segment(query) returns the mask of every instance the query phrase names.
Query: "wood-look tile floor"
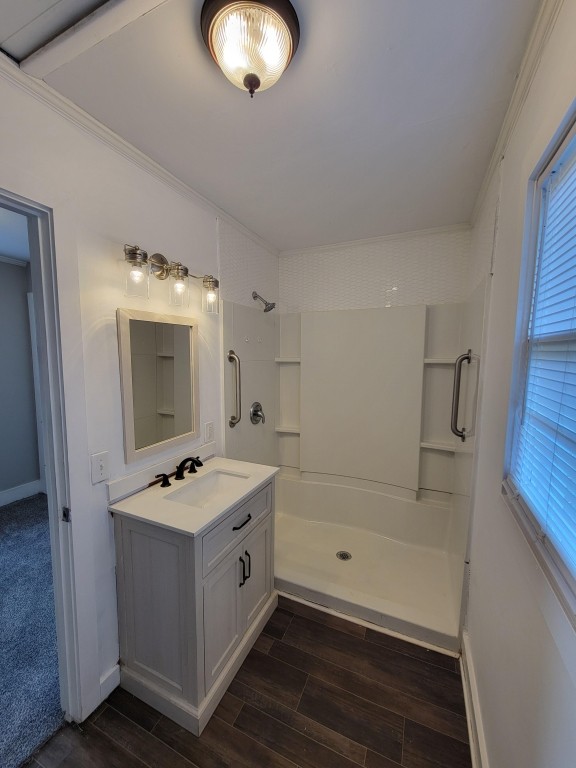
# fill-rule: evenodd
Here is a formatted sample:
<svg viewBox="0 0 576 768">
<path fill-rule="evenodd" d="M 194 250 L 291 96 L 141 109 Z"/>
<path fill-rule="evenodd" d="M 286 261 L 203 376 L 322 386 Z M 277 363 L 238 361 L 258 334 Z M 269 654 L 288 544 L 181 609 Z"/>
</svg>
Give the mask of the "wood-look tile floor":
<svg viewBox="0 0 576 768">
<path fill-rule="evenodd" d="M 456 660 L 405 642 L 281 597 L 279 607 L 243 664 L 200 739 L 119 688 L 82 726 L 66 726 L 43 747 L 29 765 L 44 768 L 355 768 L 470 768 L 471 762 L 461 678 Z"/>
</svg>

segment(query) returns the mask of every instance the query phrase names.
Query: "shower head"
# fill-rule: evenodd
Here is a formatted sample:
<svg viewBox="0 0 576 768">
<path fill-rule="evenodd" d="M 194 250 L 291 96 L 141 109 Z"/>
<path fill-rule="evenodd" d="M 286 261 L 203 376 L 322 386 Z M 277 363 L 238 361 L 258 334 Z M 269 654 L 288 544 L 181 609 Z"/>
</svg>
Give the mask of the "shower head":
<svg viewBox="0 0 576 768">
<path fill-rule="evenodd" d="M 255 291 L 253 291 L 252 296 L 253 299 L 262 301 L 264 305 L 264 312 L 269 312 L 275 308 L 276 304 L 273 302 L 268 302 Z"/>
</svg>

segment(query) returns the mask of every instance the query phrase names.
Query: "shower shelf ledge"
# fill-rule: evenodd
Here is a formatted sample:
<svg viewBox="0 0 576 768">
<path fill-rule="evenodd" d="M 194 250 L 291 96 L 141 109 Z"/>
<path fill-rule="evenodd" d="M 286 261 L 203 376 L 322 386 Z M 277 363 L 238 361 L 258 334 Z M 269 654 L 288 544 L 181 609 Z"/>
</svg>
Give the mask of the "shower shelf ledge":
<svg viewBox="0 0 576 768">
<path fill-rule="evenodd" d="M 279 425 L 274 428 L 277 433 L 294 434 L 300 434 L 300 427 L 280 425 Z"/>
<path fill-rule="evenodd" d="M 301 361 L 300 358 L 284 357 L 276 357 L 275 360 L 276 363 L 285 364 L 300 364 Z"/>
<path fill-rule="evenodd" d="M 472 453 L 472 448 L 463 444 L 455 444 L 424 441 L 420 443 L 420 448 L 450 453 Z"/>
<path fill-rule="evenodd" d="M 455 357 L 447 358 L 424 358 L 424 365 L 455 365 Z"/>
</svg>

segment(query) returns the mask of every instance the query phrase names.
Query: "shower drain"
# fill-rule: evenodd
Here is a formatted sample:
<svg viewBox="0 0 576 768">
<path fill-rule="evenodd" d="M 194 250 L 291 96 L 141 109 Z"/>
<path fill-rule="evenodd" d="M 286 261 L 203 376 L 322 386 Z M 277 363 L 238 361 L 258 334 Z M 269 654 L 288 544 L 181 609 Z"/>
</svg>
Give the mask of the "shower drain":
<svg viewBox="0 0 576 768">
<path fill-rule="evenodd" d="M 351 553 L 347 551 L 339 551 L 336 553 L 336 557 L 341 560 L 346 561 L 350 560 L 352 557 Z"/>
</svg>

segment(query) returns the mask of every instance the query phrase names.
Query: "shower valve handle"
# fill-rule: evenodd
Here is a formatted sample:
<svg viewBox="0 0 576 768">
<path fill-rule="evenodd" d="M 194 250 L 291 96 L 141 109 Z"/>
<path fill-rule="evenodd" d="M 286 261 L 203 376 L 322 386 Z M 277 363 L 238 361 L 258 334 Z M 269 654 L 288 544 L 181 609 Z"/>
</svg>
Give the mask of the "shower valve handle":
<svg viewBox="0 0 576 768">
<path fill-rule="evenodd" d="M 265 423 L 265 416 L 263 412 L 261 402 L 255 401 L 252 405 L 250 411 L 250 419 L 252 424 Z"/>
</svg>

